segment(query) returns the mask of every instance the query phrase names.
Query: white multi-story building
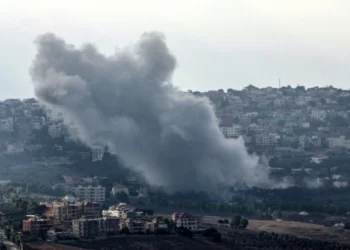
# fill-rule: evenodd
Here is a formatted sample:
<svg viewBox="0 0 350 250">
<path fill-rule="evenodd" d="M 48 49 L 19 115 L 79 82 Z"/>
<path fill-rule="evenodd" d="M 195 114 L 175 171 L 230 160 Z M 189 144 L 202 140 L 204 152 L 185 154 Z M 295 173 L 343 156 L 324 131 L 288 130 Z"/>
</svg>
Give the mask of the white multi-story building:
<svg viewBox="0 0 350 250">
<path fill-rule="evenodd" d="M 9 132 L 13 132 L 14 130 L 13 118 L 12 117 L 8 117 L 10 118 L 0 119 L 0 131 Z"/>
<path fill-rule="evenodd" d="M 276 136 L 272 135 L 258 135 L 257 137 L 256 135 L 255 142 L 256 146 L 261 147 L 273 147 L 277 145 L 277 140 Z"/>
<path fill-rule="evenodd" d="M 92 151 L 92 161 L 99 161 L 103 159 L 104 152 L 104 148 L 102 146 L 96 145 L 94 147 L 93 145 L 91 149 Z"/>
<path fill-rule="evenodd" d="M 19 143 L 19 142 L 17 143 L 11 143 L 7 145 L 7 153 L 12 154 L 16 154 L 23 153 L 24 151 L 24 147 L 23 143 Z"/>
<path fill-rule="evenodd" d="M 0 104 L 0 115 L 1 117 L 5 117 L 7 113 L 7 106 L 2 104 Z"/>
<path fill-rule="evenodd" d="M 113 206 L 111 207 L 107 210 L 103 210 L 102 213 L 103 217 L 111 217 L 120 218 L 124 218 L 124 219 L 128 217 L 128 213 L 131 212 L 132 212 L 136 209 L 134 207 L 128 204 L 124 203 L 120 203 L 116 206 Z"/>
<path fill-rule="evenodd" d="M 234 127 L 230 126 L 226 127 L 227 126 L 221 126 L 220 129 L 222 133 L 225 137 L 231 137 L 235 136 L 235 131 Z"/>
<path fill-rule="evenodd" d="M 80 185 L 74 188 L 74 190 L 75 196 L 81 200 L 85 200 L 93 202 L 104 202 L 105 200 L 105 187 L 100 186 L 82 186 Z"/>
<path fill-rule="evenodd" d="M 221 126 L 220 129 L 224 136 L 227 137 L 232 137 L 236 136 L 241 135 L 244 133 L 244 129 L 240 126 L 236 125 L 238 126 L 232 125 L 234 126 Z"/>
<path fill-rule="evenodd" d="M 177 228 L 183 227 L 184 228 L 191 230 L 193 230 L 197 228 L 198 222 L 197 218 L 188 213 L 184 213 L 178 214 L 179 213 L 174 213 L 172 216 L 172 220 L 173 220 Z"/>
<path fill-rule="evenodd" d="M 53 138 L 58 138 L 62 136 L 63 134 L 63 127 L 62 123 L 56 123 L 58 124 L 53 124 L 48 127 L 48 134 Z"/>
<path fill-rule="evenodd" d="M 324 110 L 313 109 L 312 111 L 311 109 L 311 116 L 313 119 L 320 120 L 325 120 L 327 115 L 327 112 Z"/>
<path fill-rule="evenodd" d="M 345 139 L 345 136 L 341 136 L 337 138 L 327 138 L 328 142 L 328 145 L 330 149 L 339 148 L 343 148 L 348 146 L 350 141 Z"/>
<path fill-rule="evenodd" d="M 38 130 L 42 129 L 45 124 L 45 117 L 43 117 L 35 116 L 31 118 L 31 126 L 33 130 Z"/>
<path fill-rule="evenodd" d="M 53 122 L 62 121 L 63 119 L 63 113 L 61 112 L 49 109 L 46 111 L 46 115 L 48 119 L 48 120 Z"/>
</svg>

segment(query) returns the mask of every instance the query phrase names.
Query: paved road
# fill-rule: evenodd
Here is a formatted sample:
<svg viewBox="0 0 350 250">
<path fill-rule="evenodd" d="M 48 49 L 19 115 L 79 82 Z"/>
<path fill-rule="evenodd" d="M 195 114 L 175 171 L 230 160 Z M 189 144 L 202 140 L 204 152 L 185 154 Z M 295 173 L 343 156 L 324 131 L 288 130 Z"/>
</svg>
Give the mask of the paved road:
<svg viewBox="0 0 350 250">
<path fill-rule="evenodd" d="M 12 242 L 10 241 L 5 240 L 4 232 L 1 228 L 0 230 L 0 236 L 2 240 L 3 238 L 3 242 L 7 248 L 7 250 L 18 250 L 17 246 Z"/>
</svg>

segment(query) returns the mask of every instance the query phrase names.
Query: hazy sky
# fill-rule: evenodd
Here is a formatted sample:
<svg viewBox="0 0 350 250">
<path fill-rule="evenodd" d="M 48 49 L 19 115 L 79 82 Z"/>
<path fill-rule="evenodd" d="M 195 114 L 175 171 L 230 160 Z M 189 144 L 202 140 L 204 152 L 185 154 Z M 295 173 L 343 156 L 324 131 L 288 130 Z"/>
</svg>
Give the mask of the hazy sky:
<svg viewBox="0 0 350 250">
<path fill-rule="evenodd" d="M 282 85 L 303 85 L 307 86 L 322 85 L 332 85 L 343 88 L 350 88 L 350 33 L 348 29 L 350 25 L 350 1 L 346 0 L 181 0 L 170 1 L 164 0 L 69 0 L 0 0 L 0 99 L 15 97 L 31 97 L 34 92 L 27 72 L 35 53 L 34 40 L 37 35 L 50 31 L 62 37 L 68 42 L 78 46 L 86 42 L 93 42 L 104 54 L 112 54 L 119 47 L 127 46 L 136 41 L 141 33 L 154 30 L 164 32 L 167 38 L 168 45 L 177 58 L 178 66 L 174 76 L 174 84 L 183 89 L 204 90 L 224 88 L 241 88 L 250 84 L 258 86 L 278 86 L 278 78 L 282 78 Z"/>
</svg>

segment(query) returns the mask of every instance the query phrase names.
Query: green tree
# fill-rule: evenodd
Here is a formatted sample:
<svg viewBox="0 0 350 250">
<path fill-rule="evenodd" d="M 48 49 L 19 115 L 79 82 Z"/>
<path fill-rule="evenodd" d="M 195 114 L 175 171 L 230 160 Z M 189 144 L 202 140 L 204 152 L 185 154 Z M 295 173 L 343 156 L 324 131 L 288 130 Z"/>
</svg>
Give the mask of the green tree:
<svg viewBox="0 0 350 250">
<path fill-rule="evenodd" d="M 4 233 L 7 239 L 10 239 L 11 235 L 11 232 L 9 228 L 6 228 L 4 231 Z"/>
<path fill-rule="evenodd" d="M 115 197 L 118 202 L 122 202 L 129 203 L 129 196 L 124 192 L 118 192 L 115 196 Z"/>
<path fill-rule="evenodd" d="M 120 234 L 122 234 L 129 235 L 130 233 L 129 228 L 128 227 L 124 227 L 120 230 Z"/>
<path fill-rule="evenodd" d="M 17 234 L 16 233 L 12 233 L 10 238 L 13 243 L 17 242 L 16 241 L 16 236 Z"/>
<path fill-rule="evenodd" d="M 38 208 L 38 204 L 35 202 L 34 201 L 30 201 L 27 206 L 27 212 L 30 214 L 36 214 L 37 208 Z"/>
<path fill-rule="evenodd" d="M 0 250 L 7 250 L 7 247 L 4 245 L 6 244 L 0 243 Z"/>
<path fill-rule="evenodd" d="M 248 226 L 249 222 L 247 219 L 243 218 L 240 220 L 239 228 L 244 229 Z"/>
<path fill-rule="evenodd" d="M 242 216 L 240 215 L 234 215 L 231 221 L 231 228 L 238 228 L 240 224 L 240 222 L 242 218 Z"/>
</svg>

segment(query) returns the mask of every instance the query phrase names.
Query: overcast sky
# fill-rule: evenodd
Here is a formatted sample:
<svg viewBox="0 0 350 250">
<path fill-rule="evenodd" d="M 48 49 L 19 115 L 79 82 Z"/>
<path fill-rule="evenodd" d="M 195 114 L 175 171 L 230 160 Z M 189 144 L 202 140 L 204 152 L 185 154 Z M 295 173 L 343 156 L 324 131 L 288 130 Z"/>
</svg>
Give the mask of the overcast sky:
<svg viewBox="0 0 350 250">
<path fill-rule="evenodd" d="M 250 83 L 259 87 L 270 86 L 278 87 L 278 78 L 282 78 L 282 85 L 324 86 L 329 85 L 350 89 L 350 1 L 346 0 L 191 0 L 123 0 L 0 0 L 0 99 L 15 97 L 26 98 L 34 95 L 28 72 L 29 67 L 35 54 L 34 40 L 37 35 L 50 31 L 62 37 L 69 43 L 79 46 L 83 43 L 90 42 L 96 45 L 105 54 L 112 54 L 117 47 L 127 46 L 136 41 L 141 33 L 155 30 L 165 33 L 168 45 L 178 61 L 178 67 L 174 76 L 174 84 L 185 90 L 200 90 L 236 88 L 240 89 Z"/>
</svg>

